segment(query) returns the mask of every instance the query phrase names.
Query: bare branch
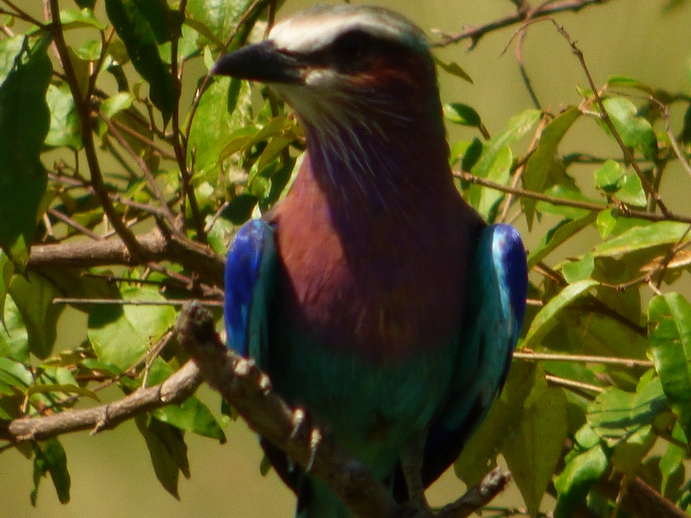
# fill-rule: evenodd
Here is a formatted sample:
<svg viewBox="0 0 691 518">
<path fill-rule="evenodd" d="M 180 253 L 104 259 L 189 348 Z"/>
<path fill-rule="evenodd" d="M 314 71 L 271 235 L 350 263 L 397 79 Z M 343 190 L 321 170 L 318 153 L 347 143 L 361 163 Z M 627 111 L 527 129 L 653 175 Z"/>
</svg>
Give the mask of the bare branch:
<svg viewBox="0 0 691 518">
<path fill-rule="evenodd" d="M 111 403 L 92 408 L 66 411 L 43 417 L 26 417 L 13 420 L 9 422 L 0 421 L 0 439 L 7 440 L 14 444 L 30 440 L 41 440 L 71 432 L 89 430 L 93 433 L 114 428 L 122 422 L 142 413 L 171 404 L 178 404 L 192 395 L 201 382 L 199 371 L 193 362 L 188 362 L 182 368 L 161 384 L 153 387 L 139 389 L 130 395 Z"/>
<path fill-rule="evenodd" d="M 134 258 L 120 239 L 112 239 L 96 241 L 84 241 L 64 242 L 56 244 L 36 245 L 32 247 L 27 266 L 32 269 L 70 267 L 89 267 L 105 265 L 141 265 L 150 262 L 170 261 L 179 263 L 190 271 L 194 271 L 204 281 L 217 286 L 223 286 L 223 258 L 215 254 L 210 248 L 182 237 L 174 236 L 165 236 L 157 229 L 137 238 L 140 248 L 140 254 Z"/>
<path fill-rule="evenodd" d="M 621 205 L 613 206 L 576 200 L 572 200 L 526 190 L 520 188 L 507 186 L 461 171 L 454 171 L 454 176 L 465 181 L 494 189 L 522 197 L 544 201 L 556 205 L 569 206 L 597 212 L 611 208 L 621 209 Z M 619 210 L 619 215 L 625 217 L 631 217 L 654 221 L 676 221 L 691 224 L 691 217 L 686 216 L 673 213 L 667 215 L 631 209 L 627 207 L 626 210 Z"/>
<path fill-rule="evenodd" d="M 546 16 L 566 11 L 577 12 L 586 7 L 607 3 L 610 0 L 565 0 L 546 3 L 534 10 L 520 9 L 510 15 L 480 26 L 468 27 L 461 32 L 456 34 L 452 34 L 440 33 L 441 40 L 431 45 L 435 47 L 443 47 L 458 43 L 464 40 L 470 40 L 469 49 L 474 48 L 482 37 L 491 32 L 513 25 L 524 22 L 529 16 L 532 19 L 539 17 Z"/>
</svg>

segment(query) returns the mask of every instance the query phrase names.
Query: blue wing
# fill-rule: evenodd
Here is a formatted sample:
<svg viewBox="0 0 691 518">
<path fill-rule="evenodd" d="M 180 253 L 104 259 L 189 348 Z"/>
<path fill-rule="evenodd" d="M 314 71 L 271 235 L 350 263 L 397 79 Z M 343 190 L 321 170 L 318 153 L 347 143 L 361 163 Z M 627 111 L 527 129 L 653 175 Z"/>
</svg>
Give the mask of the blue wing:
<svg viewBox="0 0 691 518">
<path fill-rule="evenodd" d="M 423 469 L 423 482 L 427 485 L 437 478 L 456 458 L 472 433 L 483 419 L 505 380 L 523 320 L 527 290 L 527 268 L 525 251 L 519 233 L 511 225 L 499 224 L 483 228 L 480 234 L 476 255 L 469 273 L 469 286 L 465 299 L 465 311 L 456 369 L 447 404 L 428 432 Z"/>
<path fill-rule="evenodd" d="M 242 355 L 254 358 L 261 364 L 266 358 L 268 315 L 270 299 L 275 285 L 277 257 L 273 226 L 263 220 L 251 220 L 243 225 L 235 236 L 227 256 L 225 272 L 225 294 L 224 313 L 227 335 L 228 347 Z"/>
</svg>

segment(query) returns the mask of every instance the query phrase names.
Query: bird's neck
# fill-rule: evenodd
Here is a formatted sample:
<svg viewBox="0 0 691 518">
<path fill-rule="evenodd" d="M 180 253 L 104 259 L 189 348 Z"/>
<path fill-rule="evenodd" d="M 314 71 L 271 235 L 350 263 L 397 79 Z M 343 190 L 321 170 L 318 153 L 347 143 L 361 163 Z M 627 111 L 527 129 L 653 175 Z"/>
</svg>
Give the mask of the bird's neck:
<svg viewBox="0 0 691 518">
<path fill-rule="evenodd" d="M 398 118 L 391 115 L 364 121 L 353 117 L 349 125 L 332 125 L 328 133 L 306 125 L 307 141 L 307 152 L 294 187 L 294 195 L 303 196 L 309 192 L 318 197 L 327 205 L 331 223 L 345 234 L 385 214 L 387 218 L 398 223 L 408 223 L 413 214 L 428 203 L 440 203 L 442 195 L 455 190 L 448 162 L 449 150 L 440 116 L 435 112 L 422 121 L 419 115 L 407 113 Z M 316 186 L 320 194 L 312 192 Z"/>
</svg>

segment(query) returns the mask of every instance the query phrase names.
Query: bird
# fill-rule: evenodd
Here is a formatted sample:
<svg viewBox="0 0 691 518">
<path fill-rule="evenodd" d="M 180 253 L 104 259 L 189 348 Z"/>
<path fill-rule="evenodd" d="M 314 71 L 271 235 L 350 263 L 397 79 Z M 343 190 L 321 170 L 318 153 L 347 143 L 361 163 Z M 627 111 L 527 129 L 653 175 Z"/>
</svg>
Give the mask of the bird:
<svg viewBox="0 0 691 518">
<path fill-rule="evenodd" d="M 306 149 L 296 177 L 286 196 L 260 218 L 246 222 L 234 236 L 226 259 L 224 316 L 229 348 L 254 359 L 269 376 L 275 390 L 295 409 L 305 408 L 387 487 L 398 502 L 426 505 L 424 490 L 452 464 L 502 388 L 522 325 L 528 281 L 525 251 L 518 230 L 507 224 L 488 225 L 463 198 L 453 178 L 434 61 L 424 32 L 401 14 L 381 7 L 346 4 L 314 6 L 274 24 L 266 39 L 219 57 L 210 73 L 265 83 L 292 108 L 305 133 Z M 325 483 L 292 465 L 274 446 L 263 443 L 267 456 L 297 496 L 298 518 L 349 518 L 350 512 Z"/>
</svg>

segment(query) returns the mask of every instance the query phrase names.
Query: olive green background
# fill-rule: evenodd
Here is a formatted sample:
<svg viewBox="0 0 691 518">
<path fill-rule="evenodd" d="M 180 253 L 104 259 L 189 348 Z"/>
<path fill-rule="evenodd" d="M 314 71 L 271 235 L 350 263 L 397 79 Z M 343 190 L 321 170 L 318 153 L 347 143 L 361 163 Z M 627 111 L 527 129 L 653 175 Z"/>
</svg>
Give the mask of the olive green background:
<svg viewBox="0 0 691 518">
<path fill-rule="evenodd" d="M 180 502 L 172 498 L 156 481 L 144 442 L 132 422 L 95 436 L 80 432 L 62 438 L 72 479 L 72 502 L 61 506 L 49 480 L 43 480 L 36 509 L 31 507 L 28 497 L 32 487 L 32 463 L 13 450 L 0 453 L 0 517 L 195 517 L 286 518 L 292 516 L 294 499 L 272 471 L 265 479 L 258 473 L 261 454 L 255 437 L 241 421 L 227 426 L 228 441 L 225 445 L 187 433 L 192 479 L 180 481 Z M 558 17 L 585 55 L 595 82 L 600 84 L 612 75 L 627 75 L 661 88 L 691 93 L 691 1 L 664 15 L 661 0 L 614 0 L 603 6 L 590 7 L 577 14 L 563 14 Z M 497 132 L 512 114 L 533 106 L 519 75 L 512 44 L 501 54 L 516 29 L 512 27 L 487 35 L 472 52 L 466 52 L 466 42 L 437 52 L 443 60 L 458 62 L 474 80 L 474 85 L 444 74 L 441 80 L 443 102 L 463 102 L 477 108 L 490 132 Z M 576 87 L 586 85 L 585 77 L 568 45 L 549 22 L 531 25 L 522 54 L 542 106 L 557 112 L 560 106 L 580 102 Z M 515 6 L 507 0 L 451 1 L 391 1 L 371 2 L 401 11 L 430 33 L 432 28 L 454 33 L 466 25 L 479 25 L 511 13 Z M 432 503 L 442 504 L 461 494 L 464 486 L 449 472 L 428 492 Z M 287 0 L 279 13 L 280 18 L 315 2 Z M 70 326 L 83 324 L 83 317 L 62 324 L 60 331 L 61 344 L 70 345 Z M 514 486 L 496 501 L 518 506 L 522 503 Z M 219 398 L 205 387 L 200 394 L 213 410 L 219 409 Z M 611 149 L 612 143 L 603 137 L 601 142 L 589 142 L 589 152 Z M 469 138 L 474 133 L 462 128 L 451 128 L 451 139 Z M 675 203 L 687 209 L 691 193 L 681 193 Z M 577 145 L 578 127 L 563 145 Z M 33 4 L 32 13 L 41 14 L 41 1 L 22 0 Z M 197 81 L 190 66 L 189 84 Z M 119 395 L 114 392 L 102 396 L 105 400 Z M 670 173 L 665 181 L 674 181 L 675 175 Z M 63 0 L 64 7 L 73 7 L 73 3 Z M 594 135 L 583 127 L 582 135 Z"/>
</svg>

